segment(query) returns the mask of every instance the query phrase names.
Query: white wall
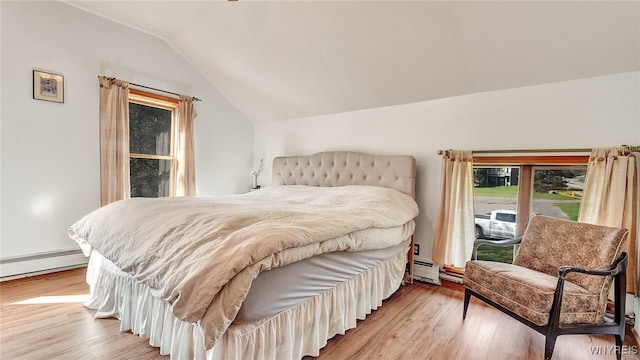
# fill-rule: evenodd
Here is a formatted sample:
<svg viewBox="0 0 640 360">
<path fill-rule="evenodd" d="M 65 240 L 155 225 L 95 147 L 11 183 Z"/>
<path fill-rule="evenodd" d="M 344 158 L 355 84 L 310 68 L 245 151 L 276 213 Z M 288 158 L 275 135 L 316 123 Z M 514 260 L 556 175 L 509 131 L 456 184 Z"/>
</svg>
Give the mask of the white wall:
<svg viewBox="0 0 640 360">
<path fill-rule="evenodd" d="M 69 225 L 99 204 L 98 105 L 97 75 L 108 75 L 134 82 L 204 98 L 196 107 L 199 114 L 195 124 L 198 195 L 245 192 L 250 186 L 249 170 L 264 156 L 266 165 L 277 155 L 307 154 L 325 150 L 352 150 L 380 154 L 413 154 L 418 160 L 417 196 L 421 211 L 416 232 L 422 259 L 430 259 L 440 182 L 440 157 L 435 154 L 438 149 L 496 149 L 585 147 L 640 143 L 640 73 L 636 72 L 455 97 L 412 104 L 260 124 L 254 127 L 188 64 L 161 40 L 58 2 L 1 2 L 1 7 L 1 166 L 0 259 L 44 252 L 76 248 L 65 232 Z M 65 104 L 32 100 L 32 69 L 47 70 L 65 75 Z M 270 183 L 271 169 L 268 165 L 258 181 L 265 186 Z"/>
<path fill-rule="evenodd" d="M 277 155 L 303 155 L 326 150 L 350 150 L 378 154 L 411 154 L 418 160 L 417 199 L 421 212 L 417 221 L 416 240 L 421 246 L 420 258 L 430 260 L 438 208 L 441 159 L 436 153 L 438 149 L 526 149 L 549 148 L 587 148 L 601 146 L 640 145 L 640 73 L 634 72 L 607 76 L 454 97 L 404 105 L 269 123 L 255 124 L 254 160 L 264 157 L 267 164 Z M 262 183 L 269 184 L 272 170 L 268 168 L 261 178 Z"/>
<path fill-rule="evenodd" d="M 250 188 L 252 157 L 253 125 L 230 104 L 165 42 L 146 34 L 93 15 L 59 2 L 4 2 L 0 3 L 1 18 L 2 84 L 1 133 L 1 226 L 0 259 L 77 248 L 67 235 L 68 226 L 99 205 L 99 184 L 98 75 L 112 76 L 132 82 L 199 97 L 205 101 L 195 104 L 198 114 L 195 123 L 197 194 L 226 194 L 246 191 Z M 65 85 L 64 104 L 32 100 L 32 69 L 46 70 L 64 75 Z"/>
</svg>

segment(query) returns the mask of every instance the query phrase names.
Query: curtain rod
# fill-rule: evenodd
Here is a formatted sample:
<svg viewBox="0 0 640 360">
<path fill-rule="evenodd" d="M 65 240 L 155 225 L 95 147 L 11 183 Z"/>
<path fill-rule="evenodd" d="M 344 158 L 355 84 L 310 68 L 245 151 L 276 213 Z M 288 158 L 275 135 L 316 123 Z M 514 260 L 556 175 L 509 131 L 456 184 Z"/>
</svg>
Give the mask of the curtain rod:
<svg viewBox="0 0 640 360">
<path fill-rule="evenodd" d="M 543 153 L 566 152 L 587 152 L 589 153 L 593 150 L 590 148 L 578 148 L 568 149 L 529 149 L 507 150 L 473 150 L 472 153 L 475 154 L 482 154 L 493 153 L 497 154 L 504 153 Z M 622 145 L 621 147 L 625 148 L 629 152 L 640 152 L 640 146 L 634 146 Z M 447 150 L 438 150 L 437 153 L 439 155 L 443 155 Z"/>
<path fill-rule="evenodd" d="M 181 96 L 181 94 L 179 94 L 172 92 L 164 90 L 151 87 L 130 82 L 129 85 L 148 89 L 165 93 L 177 96 Z M 196 97 L 192 97 L 192 100 L 195 101 L 202 101 L 202 100 Z"/>
</svg>

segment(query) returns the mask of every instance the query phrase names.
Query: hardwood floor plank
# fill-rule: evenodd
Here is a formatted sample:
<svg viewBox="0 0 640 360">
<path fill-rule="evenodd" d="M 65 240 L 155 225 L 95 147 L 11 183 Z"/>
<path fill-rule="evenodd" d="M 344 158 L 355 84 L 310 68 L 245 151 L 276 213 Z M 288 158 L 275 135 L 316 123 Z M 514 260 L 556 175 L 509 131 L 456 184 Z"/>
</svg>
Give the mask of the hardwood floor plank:
<svg viewBox="0 0 640 360">
<path fill-rule="evenodd" d="M 500 312 L 472 298 L 466 320 L 462 319 L 463 294 L 458 290 L 417 282 L 402 287 L 364 320 L 358 322 L 358 326 L 330 340 L 320 353 L 319 360 L 359 359 L 480 360 L 526 360 L 543 358 L 544 337 Z M 88 295 L 89 290 L 84 280 L 85 269 L 76 269 L 58 273 L 0 283 L 0 359 L 52 360 L 57 359 L 139 359 L 152 360 L 169 358 L 159 354 L 159 349 L 150 346 L 147 339 L 120 330 L 120 322 L 115 319 L 93 319 L 94 311 L 83 307 L 80 297 Z M 596 336 L 575 335 L 558 337 L 553 360 L 591 359 L 598 360 L 616 359 L 611 350 L 614 344 L 613 336 Z M 630 331 L 624 343 L 628 350 L 637 345 Z M 638 354 L 624 354 L 622 359 L 639 359 Z M 592 349 L 602 352 L 593 356 Z"/>
</svg>

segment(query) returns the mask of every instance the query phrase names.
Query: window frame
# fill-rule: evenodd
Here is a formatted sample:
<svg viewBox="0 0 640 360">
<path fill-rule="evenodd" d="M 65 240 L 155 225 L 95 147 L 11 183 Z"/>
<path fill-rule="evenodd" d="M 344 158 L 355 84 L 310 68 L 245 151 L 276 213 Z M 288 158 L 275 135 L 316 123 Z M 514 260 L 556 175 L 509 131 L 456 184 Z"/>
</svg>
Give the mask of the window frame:
<svg viewBox="0 0 640 360">
<path fill-rule="evenodd" d="M 171 130 L 169 155 L 157 155 L 133 153 L 129 152 L 129 162 L 132 158 L 141 159 L 171 160 L 170 189 L 169 197 L 174 197 L 177 191 L 177 178 L 178 160 L 176 154 L 176 146 L 178 134 L 177 114 L 179 103 L 178 99 L 136 89 L 130 89 L 129 96 L 129 103 L 133 103 L 162 109 L 171 111 Z"/>
<path fill-rule="evenodd" d="M 524 214 L 527 216 L 516 216 L 516 237 L 522 236 L 527 226 L 532 207 L 534 178 L 534 167 L 545 166 L 584 166 L 588 165 L 590 155 L 574 154 L 568 154 L 560 155 L 556 154 L 540 155 L 517 155 L 513 152 L 505 155 L 474 155 L 472 165 L 474 167 L 478 166 L 497 167 L 519 167 L 519 172 L 517 206 L 516 210 L 517 214 Z M 442 266 L 445 273 L 456 278 L 462 278 L 464 275 L 464 268 L 456 268 L 448 266 Z M 442 285 L 460 289 L 461 285 L 451 283 L 445 279 Z"/>
<path fill-rule="evenodd" d="M 523 214 L 527 216 L 517 216 L 516 221 L 516 236 L 523 236 L 531 212 L 533 196 L 534 167 L 547 166 L 553 167 L 558 166 L 584 166 L 588 165 L 590 155 L 510 155 L 500 156 L 484 155 L 482 156 L 473 156 L 473 166 L 508 166 L 520 168 L 518 184 L 517 209 L 517 214 Z"/>
</svg>

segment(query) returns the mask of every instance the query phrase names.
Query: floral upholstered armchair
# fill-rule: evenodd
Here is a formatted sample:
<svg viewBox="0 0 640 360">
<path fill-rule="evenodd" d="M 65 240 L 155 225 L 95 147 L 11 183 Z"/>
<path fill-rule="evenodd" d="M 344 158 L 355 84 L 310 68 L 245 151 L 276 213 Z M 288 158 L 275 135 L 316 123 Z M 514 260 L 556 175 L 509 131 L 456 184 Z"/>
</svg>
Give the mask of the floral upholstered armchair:
<svg viewBox="0 0 640 360">
<path fill-rule="evenodd" d="M 626 229 L 606 227 L 534 215 L 521 239 L 519 250 L 512 264 L 473 260 L 466 262 L 464 281 L 465 293 L 463 317 L 465 319 L 471 295 L 482 300 L 546 336 L 545 347 L 545 359 L 551 359 L 557 336 L 567 334 L 614 334 L 617 347 L 617 359 L 621 358 L 621 350 L 625 329 L 625 306 L 627 254 L 621 250 L 628 233 Z M 614 282 L 614 314 L 612 320 L 606 313 L 609 291 Z"/>
</svg>

